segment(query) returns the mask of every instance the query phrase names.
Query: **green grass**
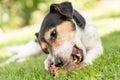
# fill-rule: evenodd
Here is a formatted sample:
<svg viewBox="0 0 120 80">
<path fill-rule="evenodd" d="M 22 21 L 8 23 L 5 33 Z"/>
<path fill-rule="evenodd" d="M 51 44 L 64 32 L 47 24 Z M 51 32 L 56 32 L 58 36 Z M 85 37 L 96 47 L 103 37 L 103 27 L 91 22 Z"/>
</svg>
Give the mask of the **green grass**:
<svg viewBox="0 0 120 80">
<path fill-rule="evenodd" d="M 43 62 L 46 57 L 47 56 L 40 56 L 35 58 L 31 58 L 25 62 L 19 64 L 17 63 L 13 63 L 0 68 L 0 80 L 116 80 L 120 79 L 120 60 L 119 62 L 120 56 L 120 41 L 119 43 L 120 37 L 120 31 L 116 31 L 102 37 L 102 40 L 104 48 L 104 54 L 94 62 L 94 64 L 83 69 L 84 70 L 76 71 L 71 71 L 69 72 L 65 75 L 64 73 L 59 75 L 58 77 L 55 77 L 51 74 L 44 70 L 44 67 Z"/>
</svg>

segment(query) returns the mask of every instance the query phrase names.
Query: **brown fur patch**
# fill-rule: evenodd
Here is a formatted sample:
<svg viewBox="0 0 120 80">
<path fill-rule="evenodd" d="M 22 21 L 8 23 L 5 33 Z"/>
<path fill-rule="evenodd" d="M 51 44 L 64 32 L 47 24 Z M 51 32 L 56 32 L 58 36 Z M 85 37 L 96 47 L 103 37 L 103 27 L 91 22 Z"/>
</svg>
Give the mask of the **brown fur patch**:
<svg viewBox="0 0 120 80">
<path fill-rule="evenodd" d="M 41 47 L 44 53 L 49 54 L 50 53 L 50 49 L 48 49 L 47 44 L 45 42 L 41 42 Z"/>
<path fill-rule="evenodd" d="M 60 46 L 62 44 L 64 43 L 62 42 L 69 41 L 71 39 L 73 39 L 75 32 L 75 31 L 71 22 L 67 21 L 66 21 L 62 23 L 61 24 L 56 26 L 57 34 L 58 32 L 57 38 L 55 42 L 51 43 L 54 48 L 56 48 Z M 47 32 L 46 32 L 44 36 L 46 40 L 50 43 L 49 38 L 50 40 L 50 34 L 52 31 L 53 30 L 56 28 L 53 28 L 51 29 Z"/>
<path fill-rule="evenodd" d="M 47 46 L 45 42 L 41 42 L 42 49 L 48 48 L 47 47 Z"/>
<path fill-rule="evenodd" d="M 50 31 L 45 32 L 44 36 L 47 41 L 49 42 L 51 32 L 56 28 L 53 28 L 49 30 Z"/>
<path fill-rule="evenodd" d="M 68 21 L 66 21 L 61 24 L 57 26 L 57 30 L 58 34 L 56 41 L 53 43 L 51 44 L 55 47 L 58 47 L 62 44 L 67 41 L 70 41 L 70 39 L 73 39 L 75 31 L 74 30 L 73 25 Z"/>
</svg>

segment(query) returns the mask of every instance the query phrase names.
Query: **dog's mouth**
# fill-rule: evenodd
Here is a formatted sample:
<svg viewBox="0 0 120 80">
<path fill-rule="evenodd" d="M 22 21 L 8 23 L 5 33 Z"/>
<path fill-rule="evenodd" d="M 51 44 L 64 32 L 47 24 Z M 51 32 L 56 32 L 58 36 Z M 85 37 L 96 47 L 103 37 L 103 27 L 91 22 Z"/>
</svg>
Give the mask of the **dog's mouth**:
<svg viewBox="0 0 120 80">
<path fill-rule="evenodd" d="M 56 67 L 53 63 L 51 64 L 49 69 L 51 73 L 55 74 L 62 69 L 65 70 L 69 70 L 72 69 L 70 70 L 77 68 L 78 68 L 78 65 L 80 68 L 79 63 L 81 63 L 82 62 L 84 58 L 83 51 L 84 50 L 80 49 L 75 45 L 74 44 L 71 55 L 69 62 L 61 67 Z"/>
<path fill-rule="evenodd" d="M 74 44 L 71 55 L 72 59 L 72 61 L 76 62 L 74 63 L 79 63 L 83 61 L 84 55 L 83 54 L 83 50 L 80 49 L 75 45 Z"/>
</svg>

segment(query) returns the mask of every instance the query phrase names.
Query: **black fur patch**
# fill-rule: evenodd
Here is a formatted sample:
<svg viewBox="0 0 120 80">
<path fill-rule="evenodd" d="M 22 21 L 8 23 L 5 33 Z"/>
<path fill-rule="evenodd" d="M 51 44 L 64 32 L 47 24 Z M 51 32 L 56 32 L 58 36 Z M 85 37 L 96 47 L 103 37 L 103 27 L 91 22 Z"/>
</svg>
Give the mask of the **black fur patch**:
<svg viewBox="0 0 120 80">
<path fill-rule="evenodd" d="M 50 12 L 57 12 L 62 15 L 69 18 L 72 18 L 73 10 L 72 4 L 69 2 L 64 2 L 60 4 L 52 4 L 50 7 Z"/>
<path fill-rule="evenodd" d="M 81 14 L 75 10 L 73 10 L 73 18 L 77 24 L 77 25 L 83 29 L 85 28 L 86 21 L 85 20 L 82 16 L 83 15 L 79 15 Z"/>
</svg>

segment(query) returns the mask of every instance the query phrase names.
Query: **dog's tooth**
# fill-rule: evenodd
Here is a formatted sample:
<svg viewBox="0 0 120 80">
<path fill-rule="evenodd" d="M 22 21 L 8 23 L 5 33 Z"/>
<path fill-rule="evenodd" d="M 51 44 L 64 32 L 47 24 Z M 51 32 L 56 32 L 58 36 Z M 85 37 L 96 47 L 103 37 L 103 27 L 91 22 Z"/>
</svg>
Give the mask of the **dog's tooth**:
<svg viewBox="0 0 120 80">
<path fill-rule="evenodd" d="M 78 59 L 74 60 L 74 63 L 78 62 L 77 61 L 77 60 Z"/>
<path fill-rule="evenodd" d="M 80 54 L 76 54 L 78 56 L 82 56 Z"/>
<path fill-rule="evenodd" d="M 55 65 L 52 65 L 52 68 L 55 68 Z"/>
<path fill-rule="evenodd" d="M 79 56 L 80 60 L 82 59 L 81 55 L 80 58 Z"/>
</svg>

